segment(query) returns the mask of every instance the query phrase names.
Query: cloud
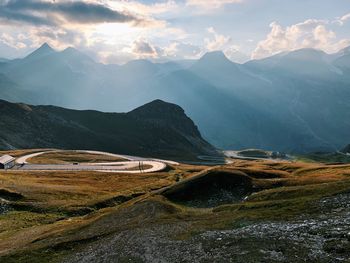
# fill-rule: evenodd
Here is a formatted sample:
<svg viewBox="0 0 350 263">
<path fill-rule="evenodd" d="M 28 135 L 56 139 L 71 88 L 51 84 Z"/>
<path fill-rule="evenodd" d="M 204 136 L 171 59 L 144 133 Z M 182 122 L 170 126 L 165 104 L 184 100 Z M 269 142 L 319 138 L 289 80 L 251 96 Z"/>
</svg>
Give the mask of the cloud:
<svg viewBox="0 0 350 263">
<path fill-rule="evenodd" d="M 155 45 L 148 41 L 144 39 L 138 39 L 132 43 L 131 47 L 131 51 L 136 58 L 146 58 L 161 61 L 172 59 L 189 59 L 198 58 L 202 53 L 202 49 L 198 46 L 189 43 L 178 41 L 172 41 L 169 45 L 165 46 L 159 46 Z"/>
<path fill-rule="evenodd" d="M 143 19 L 138 17 L 125 11 L 117 11 L 105 5 L 90 2 L 76 1 L 60 1 L 26 0 L 10 0 L 4 1 L 0 5 L 0 19 L 4 21 L 26 23 L 34 25 L 58 25 L 62 23 L 90 24 L 109 23 L 131 23 L 137 25 L 142 25 L 147 22 Z"/>
<path fill-rule="evenodd" d="M 191 6 L 199 7 L 207 9 L 217 8 L 221 8 L 223 6 L 229 4 L 240 3 L 244 0 L 187 0 L 186 5 Z"/>
<path fill-rule="evenodd" d="M 240 51 L 240 46 L 237 45 L 233 43 L 233 41 L 231 37 L 220 34 L 212 27 L 211 27 L 206 30 L 214 37 L 210 38 L 207 38 L 204 40 L 206 49 L 206 51 L 214 51 L 219 50 L 223 51 L 228 58 L 235 62 L 241 63 L 245 62 L 249 60 L 249 57 Z"/>
<path fill-rule="evenodd" d="M 343 25 L 349 20 L 350 20 L 350 13 L 346 14 L 341 17 L 338 17 L 334 22 L 342 26 Z"/>
<path fill-rule="evenodd" d="M 265 39 L 259 42 L 252 54 L 252 59 L 259 59 L 285 51 L 289 51 L 304 48 L 314 48 L 323 50 L 330 53 L 336 52 L 350 44 L 350 40 L 344 39 L 336 41 L 336 33 L 331 30 L 327 29 L 328 21 L 322 20 L 309 19 L 303 22 L 292 25 L 285 28 L 276 22 L 270 24 L 271 31 L 268 34 Z"/>
<path fill-rule="evenodd" d="M 244 53 L 240 51 L 240 48 L 236 46 L 232 46 L 224 50 L 225 55 L 231 60 L 237 63 L 244 63 L 248 61 L 249 61 L 250 57 Z"/>
<path fill-rule="evenodd" d="M 148 42 L 142 39 L 138 39 L 140 40 L 136 40 L 132 45 L 131 49 L 133 53 L 140 57 L 157 57 L 158 55 L 158 53 L 155 47 Z"/>
<path fill-rule="evenodd" d="M 149 15 L 160 14 L 179 12 L 180 10 L 180 5 L 173 0 L 164 1 L 160 2 L 148 3 L 143 3 L 136 1 L 122 1 L 108 0 L 107 2 L 109 6 L 116 7 L 114 8 L 120 9 L 124 9 L 131 10 L 136 13 Z"/>
<path fill-rule="evenodd" d="M 172 41 L 166 45 L 162 46 L 156 45 L 149 40 L 144 38 L 140 38 L 127 45 L 121 46 L 117 48 L 105 47 L 98 53 L 98 59 L 104 63 L 108 63 L 123 64 L 131 60 L 136 59 L 149 59 L 153 61 L 160 62 L 165 62 L 170 60 L 193 59 L 197 59 L 202 56 L 204 51 L 198 46 L 191 43 L 179 41 Z"/>
<path fill-rule="evenodd" d="M 131 46 L 131 53 L 138 59 L 159 59 L 163 57 L 164 57 L 165 53 L 164 54 L 164 49 L 158 46 L 156 46 L 144 39 L 139 39 L 135 41 L 134 41 Z"/>
<path fill-rule="evenodd" d="M 16 49 L 16 50 L 26 48 L 27 46 L 23 41 L 22 43 L 23 37 L 23 35 L 18 35 L 17 37 L 13 37 L 12 35 L 6 33 L 2 33 L 0 36 L 0 42 L 4 44 L 9 47 Z"/>
<path fill-rule="evenodd" d="M 218 50 L 222 50 L 226 45 L 230 43 L 232 39 L 223 35 L 217 33 L 213 27 L 211 27 L 207 29 L 208 32 L 213 35 L 213 38 L 211 39 L 206 38 L 205 41 L 207 50 L 211 51 Z"/>
<path fill-rule="evenodd" d="M 31 39 L 31 47 L 37 47 L 44 43 L 48 43 L 52 46 L 58 49 L 62 49 L 67 47 L 72 46 L 79 48 L 84 48 L 87 44 L 87 38 L 83 32 L 75 31 L 61 28 L 57 28 L 53 30 L 49 27 L 42 27 L 38 28 L 33 28 L 28 31 L 28 38 Z"/>
<path fill-rule="evenodd" d="M 191 43 L 177 41 L 173 41 L 170 45 L 164 48 L 164 54 L 167 58 L 176 59 L 193 59 L 197 58 L 201 56 L 203 52 L 201 48 L 198 46 Z"/>
</svg>

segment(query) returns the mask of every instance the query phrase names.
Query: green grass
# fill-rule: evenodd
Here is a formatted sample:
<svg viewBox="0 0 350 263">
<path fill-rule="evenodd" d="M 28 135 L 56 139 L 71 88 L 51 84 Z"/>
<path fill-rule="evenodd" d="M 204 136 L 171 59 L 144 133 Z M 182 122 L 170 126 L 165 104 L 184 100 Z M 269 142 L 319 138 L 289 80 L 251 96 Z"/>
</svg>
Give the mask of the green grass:
<svg viewBox="0 0 350 263">
<path fill-rule="evenodd" d="M 297 161 L 307 162 L 331 164 L 332 163 L 343 163 L 345 164 L 350 163 L 350 156 L 344 154 L 338 153 L 312 153 L 308 154 L 300 155 L 295 156 Z"/>
</svg>

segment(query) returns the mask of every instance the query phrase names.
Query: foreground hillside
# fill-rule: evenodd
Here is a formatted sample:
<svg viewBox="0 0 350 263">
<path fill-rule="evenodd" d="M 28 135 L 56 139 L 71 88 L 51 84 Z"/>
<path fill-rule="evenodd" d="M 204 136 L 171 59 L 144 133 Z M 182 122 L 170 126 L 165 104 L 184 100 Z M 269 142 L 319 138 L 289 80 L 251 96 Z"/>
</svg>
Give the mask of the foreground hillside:
<svg viewBox="0 0 350 263">
<path fill-rule="evenodd" d="M 315 163 L 263 161 L 235 161 L 229 165 L 214 167 L 179 165 L 170 166 L 168 171 L 150 174 L 116 174 L 96 172 L 29 172 L 14 171 L 0 172 L 2 207 L 0 218 L 0 262 L 7 262 L 165 262 L 348 262 L 350 247 L 350 227 L 349 223 L 350 207 L 350 165 L 327 165 Z M 20 156 L 23 151 L 11 153 Z"/>
<path fill-rule="evenodd" d="M 105 113 L 94 111 L 82 111 L 72 110 L 50 106 L 33 106 L 0 101 L 0 149 L 27 148 L 53 148 L 98 150 L 131 155 L 188 160 L 195 160 L 198 155 L 218 155 L 217 151 L 203 139 L 193 121 L 187 117 L 183 110 L 176 105 L 157 100 L 132 111 L 128 113 Z"/>
<path fill-rule="evenodd" d="M 223 149 L 235 149 L 256 148 L 278 151 L 301 153 L 316 151 L 332 151 L 339 150 L 350 141 L 349 129 L 350 109 L 349 47 L 336 54 L 327 54 L 319 50 L 303 49 L 276 55 L 265 59 L 252 61 L 244 64 L 238 64 L 231 61 L 221 52 L 206 53 L 200 60 L 163 63 L 155 63 L 145 60 L 131 61 L 124 65 L 102 65 L 72 47 L 58 52 L 45 44 L 40 48 L 24 58 L 0 63 L 0 98 L 11 101 L 33 104 L 46 104 L 78 109 L 93 109 L 116 112 L 127 111 L 155 99 L 160 99 L 180 105 L 199 127 L 202 134 L 211 144 Z"/>
</svg>

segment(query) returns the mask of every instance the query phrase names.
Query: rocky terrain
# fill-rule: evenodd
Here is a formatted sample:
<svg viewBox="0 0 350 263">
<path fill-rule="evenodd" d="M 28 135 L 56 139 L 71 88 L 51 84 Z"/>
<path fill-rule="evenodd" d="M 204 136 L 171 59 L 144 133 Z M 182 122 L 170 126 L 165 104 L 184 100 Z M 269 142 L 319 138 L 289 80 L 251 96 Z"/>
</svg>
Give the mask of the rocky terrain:
<svg viewBox="0 0 350 263">
<path fill-rule="evenodd" d="M 232 230 L 223 230 L 207 231 L 187 240 L 175 240 L 169 236 L 177 234 L 182 231 L 186 231 L 188 224 L 184 223 L 173 225 L 162 225 L 126 231 L 95 241 L 74 256 L 64 261 L 68 263 L 89 262 L 129 262 L 159 262 L 272 262 L 348 262 L 350 255 L 350 192 L 340 195 L 321 199 L 313 204 L 324 213 L 316 215 L 304 215 L 287 222 L 269 221 L 257 223 L 247 222 Z"/>
</svg>

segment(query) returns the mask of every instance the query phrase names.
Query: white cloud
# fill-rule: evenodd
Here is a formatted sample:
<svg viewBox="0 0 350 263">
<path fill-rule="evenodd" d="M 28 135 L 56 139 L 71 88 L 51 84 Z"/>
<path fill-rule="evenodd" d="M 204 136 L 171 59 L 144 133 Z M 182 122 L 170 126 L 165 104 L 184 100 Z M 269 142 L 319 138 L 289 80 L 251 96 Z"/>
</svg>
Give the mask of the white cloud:
<svg viewBox="0 0 350 263">
<path fill-rule="evenodd" d="M 0 42 L 4 44 L 9 47 L 16 49 L 22 49 L 27 47 L 27 45 L 23 42 L 21 41 L 25 40 L 25 36 L 22 34 L 20 34 L 16 36 L 15 37 L 7 33 L 2 33 L 0 37 Z"/>
<path fill-rule="evenodd" d="M 205 39 L 206 49 L 210 51 L 221 50 L 231 42 L 231 38 L 229 36 L 225 36 L 221 34 L 217 33 L 213 27 L 211 27 L 207 29 L 208 32 L 213 35 L 213 38 L 210 39 L 208 38 Z"/>
<path fill-rule="evenodd" d="M 334 22 L 339 24 L 340 25 L 344 25 L 349 19 L 350 21 L 350 13 L 346 14 L 341 17 L 338 17 Z"/>
<path fill-rule="evenodd" d="M 231 47 L 224 50 L 225 55 L 232 61 L 238 63 L 244 63 L 248 61 L 249 60 L 249 56 L 240 51 L 240 48 L 236 46 L 231 46 Z"/>
<path fill-rule="evenodd" d="M 189 43 L 178 41 L 173 41 L 167 45 L 163 46 L 159 46 L 144 38 L 141 38 L 136 40 L 132 43 L 130 47 L 125 46 L 125 47 L 118 51 L 118 55 L 113 54 L 109 53 L 99 53 L 105 63 L 107 61 L 120 64 L 126 62 L 125 60 L 136 59 L 150 59 L 154 61 L 165 61 L 175 59 L 192 59 L 199 58 L 203 53 L 202 49 L 198 46 Z"/>
<path fill-rule="evenodd" d="M 337 40 L 336 33 L 331 30 L 327 29 L 328 21 L 322 20 L 309 19 L 304 22 L 285 27 L 285 28 L 276 22 L 270 23 L 271 30 L 264 40 L 260 41 L 252 54 L 252 59 L 257 59 L 276 54 L 280 52 L 294 50 L 302 48 L 311 48 L 320 49 L 330 53 L 336 52 L 350 44 L 350 41 L 346 39 Z"/>
<path fill-rule="evenodd" d="M 245 62 L 249 60 L 249 57 L 240 51 L 240 46 L 234 44 L 231 37 L 220 34 L 212 27 L 211 27 L 206 30 L 212 35 L 212 38 L 207 38 L 204 40 L 205 44 L 206 51 L 215 51 L 219 50 L 223 51 L 228 58 L 235 62 L 241 63 Z"/>
<path fill-rule="evenodd" d="M 173 0 L 169 0 L 165 2 L 161 2 L 146 4 L 136 1 L 120 1 L 108 0 L 107 3 L 108 5 L 118 9 L 124 9 L 130 11 L 134 13 L 145 15 L 151 15 L 160 14 L 171 13 L 176 12 L 180 10 L 180 5 L 176 3 L 177 2 Z"/>
<path fill-rule="evenodd" d="M 194 59 L 199 58 L 202 54 L 203 53 L 202 49 L 198 46 L 190 43 L 177 41 L 173 41 L 170 45 L 164 48 L 164 54 L 167 58 L 176 59 Z"/>
</svg>

